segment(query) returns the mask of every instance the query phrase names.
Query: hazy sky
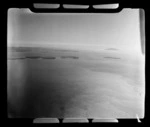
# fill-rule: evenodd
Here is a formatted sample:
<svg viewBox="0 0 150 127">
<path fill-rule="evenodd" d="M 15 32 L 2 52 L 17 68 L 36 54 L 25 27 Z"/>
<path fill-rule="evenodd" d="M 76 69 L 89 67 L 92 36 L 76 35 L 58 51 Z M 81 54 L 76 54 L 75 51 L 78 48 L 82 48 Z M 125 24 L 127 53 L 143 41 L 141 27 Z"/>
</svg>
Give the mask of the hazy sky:
<svg viewBox="0 0 150 127">
<path fill-rule="evenodd" d="M 98 47 L 109 47 L 134 49 L 140 49 L 139 22 L 139 9 L 123 9 L 120 13 L 110 14 L 109 13 L 97 14 L 92 13 L 90 14 L 85 13 L 79 14 L 43 14 L 33 13 L 27 9 L 20 9 L 14 8 L 8 10 L 8 45 L 16 46 L 20 46 L 25 45 L 23 46 L 45 45 L 43 46 L 53 45 L 70 46 L 74 47 L 76 46 L 83 47 L 87 47 L 93 49 L 98 49 Z"/>
</svg>

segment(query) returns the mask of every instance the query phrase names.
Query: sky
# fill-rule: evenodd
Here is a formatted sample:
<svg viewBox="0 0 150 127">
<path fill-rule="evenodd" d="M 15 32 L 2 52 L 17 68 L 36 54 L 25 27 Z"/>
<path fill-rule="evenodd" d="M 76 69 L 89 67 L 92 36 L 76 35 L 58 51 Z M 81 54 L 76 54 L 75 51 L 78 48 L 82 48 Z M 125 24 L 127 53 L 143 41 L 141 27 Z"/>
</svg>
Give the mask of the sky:
<svg viewBox="0 0 150 127">
<path fill-rule="evenodd" d="M 121 49 L 140 50 L 140 41 L 139 18 L 139 9 L 124 9 L 120 12 L 111 14 L 107 13 L 79 13 L 81 14 L 73 13 L 69 14 L 69 13 L 64 14 L 56 13 L 47 14 L 45 13 L 33 13 L 28 9 L 24 9 L 12 8 L 8 10 L 8 32 L 7 45 L 10 46 L 51 46 L 58 47 L 83 48 L 93 50 L 98 50 L 105 47 L 112 48 L 110 47 Z"/>
</svg>

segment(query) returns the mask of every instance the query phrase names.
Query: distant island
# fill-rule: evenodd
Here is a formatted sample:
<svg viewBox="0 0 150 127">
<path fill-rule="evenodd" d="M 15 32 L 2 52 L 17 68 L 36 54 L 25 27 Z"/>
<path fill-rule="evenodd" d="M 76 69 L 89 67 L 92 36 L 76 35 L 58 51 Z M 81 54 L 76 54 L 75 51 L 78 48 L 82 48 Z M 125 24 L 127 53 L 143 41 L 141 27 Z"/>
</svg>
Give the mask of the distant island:
<svg viewBox="0 0 150 127">
<path fill-rule="evenodd" d="M 120 49 L 112 48 L 108 48 L 106 49 L 104 50 L 118 50 Z"/>
<path fill-rule="evenodd" d="M 114 57 L 110 57 L 108 56 L 103 58 L 115 59 L 120 59 L 122 58 Z"/>
<path fill-rule="evenodd" d="M 62 59 L 70 58 L 75 59 L 79 59 L 79 57 L 75 56 L 61 56 Z"/>
</svg>

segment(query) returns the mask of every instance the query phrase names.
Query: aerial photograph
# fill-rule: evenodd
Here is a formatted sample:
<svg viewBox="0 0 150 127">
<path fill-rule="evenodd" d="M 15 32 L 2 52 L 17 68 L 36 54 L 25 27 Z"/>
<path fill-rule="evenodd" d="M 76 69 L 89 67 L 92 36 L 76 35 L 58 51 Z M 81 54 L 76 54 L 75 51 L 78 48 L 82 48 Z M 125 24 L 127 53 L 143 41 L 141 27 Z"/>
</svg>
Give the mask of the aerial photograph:
<svg viewBox="0 0 150 127">
<path fill-rule="evenodd" d="M 107 13 L 34 13 L 25 8 L 11 8 L 8 10 L 7 33 L 7 108 L 8 118 L 99 118 L 103 119 L 132 118 L 144 118 L 145 112 L 145 53 L 141 51 L 140 20 L 139 9 L 124 9 L 120 12 L 111 14 Z"/>
</svg>

